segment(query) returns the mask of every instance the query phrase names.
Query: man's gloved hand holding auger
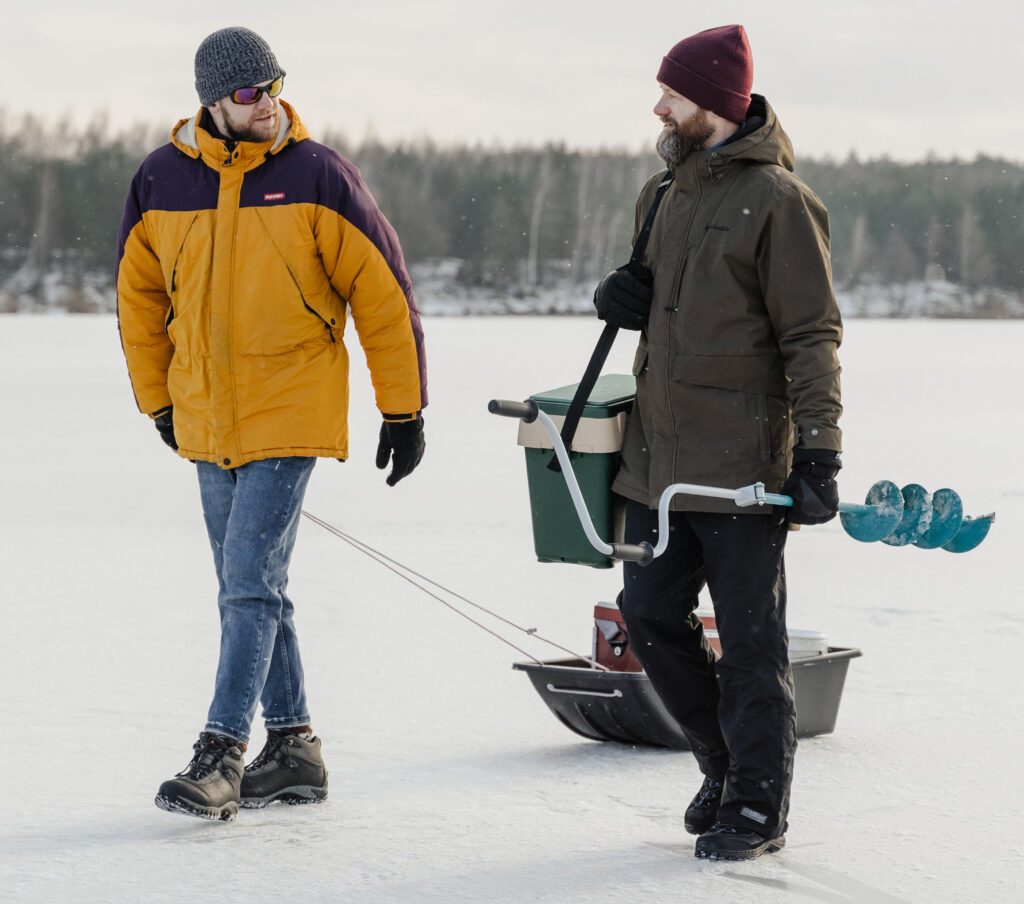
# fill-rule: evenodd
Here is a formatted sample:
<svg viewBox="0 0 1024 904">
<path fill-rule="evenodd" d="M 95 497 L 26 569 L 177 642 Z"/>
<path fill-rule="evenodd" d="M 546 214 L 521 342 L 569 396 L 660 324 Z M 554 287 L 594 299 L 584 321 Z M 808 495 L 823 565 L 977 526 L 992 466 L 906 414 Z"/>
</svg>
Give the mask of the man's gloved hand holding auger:
<svg viewBox="0 0 1024 904">
<path fill-rule="evenodd" d="M 600 319 L 611 325 L 622 329 L 641 330 L 646 326 L 653 294 L 653 277 L 649 269 L 638 263 L 630 263 L 611 272 L 604 277 L 595 292 L 594 303 Z"/>
<path fill-rule="evenodd" d="M 791 473 L 782 487 L 782 493 L 793 498 L 793 504 L 788 513 L 788 520 L 793 523 L 810 525 L 825 523 L 836 516 L 839 502 L 836 476 L 841 467 L 841 461 L 837 452 L 832 450 L 810 449 L 799 447 L 794 449 Z"/>
<path fill-rule="evenodd" d="M 392 486 L 412 472 L 420 462 L 425 450 L 424 425 L 422 414 L 418 413 L 414 418 L 405 420 L 389 420 L 386 415 L 380 430 L 378 449 L 376 455 L 376 468 L 385 469 L 390 461 L 392 462 L 392 469 L 386 480 L 387 485 Z"/>
</svg>

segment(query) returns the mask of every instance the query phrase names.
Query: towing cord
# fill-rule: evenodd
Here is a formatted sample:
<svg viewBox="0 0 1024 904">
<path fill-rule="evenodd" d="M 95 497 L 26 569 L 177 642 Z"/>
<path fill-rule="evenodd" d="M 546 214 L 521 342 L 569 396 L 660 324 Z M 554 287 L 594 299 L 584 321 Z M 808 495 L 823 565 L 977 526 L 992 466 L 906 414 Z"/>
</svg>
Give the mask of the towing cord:
<svg viewBox="0 0 1024 904">
<path fill-rule="evenodd" d="M 594 668 L 608 672 L 607 667 L 595 661 L 538 634 L 536 628 L 525 628 L 449 589 L 330 524 L 303 508 L 302 515 L 335 536 L 369 557 L 498 640 L 540 665 L 545 663 L 480 622 L 464 611 L 423 585 L 428 584 L 455 599 L 482 612 L 512 628 L 585 662 Z"/>
</svg>

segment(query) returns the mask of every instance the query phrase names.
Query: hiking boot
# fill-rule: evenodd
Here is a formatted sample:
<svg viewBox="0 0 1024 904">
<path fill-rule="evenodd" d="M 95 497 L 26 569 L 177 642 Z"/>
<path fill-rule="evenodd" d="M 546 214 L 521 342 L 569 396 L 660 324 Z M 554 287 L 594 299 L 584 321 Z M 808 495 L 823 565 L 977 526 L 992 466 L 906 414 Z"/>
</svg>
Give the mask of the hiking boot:
<svg viewBox="0 0 1024 904">
<path fill-rule="evenodd" d="M 203 732 L 193 747 L 194 757 L 184 771 L 161 785 L 155 800 L 157 806 L 170 812 L 178 812 L 200 818 L 230 822 L 237 817 L 240 787 L 244 768 L 243 750 L 245 745 L 233 739 L 215 733 Z"/>
<path fill-rule="evenodd" d="M 306 734 L 296 734 L 289 729 L 269 730 L 266 744 L 253 762 L 246 766 L 241 783 L 240 805 L 245 808 L 262 808 L 276 800 L 293 804 L 314 803 L 326 799 L 328 775 L 321 754 L 321 742 L 319 738 Z"/>
<path fill-rule="evenodd" d="M 773 853 L 782 849 L 786 844 L 784 835 L 768 838 L 745 828 L 718 821 L 716 821 L 709 831 L 699 837 L 695 845 L 695 856 L 702 859 L 723 860 L 749 860 L 758 858 L 764 853 Z"/>
<path fill-rule="evenodd" d="M 716 820 L 723 793 L 724 779 L 709 776 L 705 776 L 703 784 L 685 811 L 684 826 L 687 832 L 694 835 L 702 835 L 710 829 Z"/>
</svg>

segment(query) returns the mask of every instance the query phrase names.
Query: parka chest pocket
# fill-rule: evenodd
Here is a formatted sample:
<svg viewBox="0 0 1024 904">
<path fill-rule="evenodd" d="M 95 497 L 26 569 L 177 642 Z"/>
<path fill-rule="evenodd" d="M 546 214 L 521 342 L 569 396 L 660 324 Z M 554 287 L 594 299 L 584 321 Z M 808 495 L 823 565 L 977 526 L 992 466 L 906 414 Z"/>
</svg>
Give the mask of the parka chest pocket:
<svg viewBox="0 0 1024 904">
<path fill-rule="evenodd" d="M 157 256 L 164 265 L 164 274 L 165 288 L 169 297 L 173 298 L 179 288 L 184 273 L 188 268 L 190 257 L 194 257 L 189 246 L 190 237 L 199 215 L 193 211 L 182 229 L 178 223 L 180 231 L 175 230 L 176 235 L 162 248 L 157 245 Z M 172 263 L 169 269 L 166 265 L 167 260 Z"/>
<path fill-rule="evenodd" d="M 299 212 L 284 208 L 254 208 L 255 216 L 248 221 L 247 227 L 252 230 L 252 241 L 267 249 L 261 263 L 263 277 L 258 285 L 264 291 L 264 304 L 274 312 L 274 316 L 266 319 L 276 324 L 275 330 L 269 333 L 260 326 L 253 324 L 250 351 L 256 353 L 273 354 L 285 351 L 289 348 L 311 342 L 335 343 L 344 331 L 345 314 L 342 305 L 333 293 L 308 222 Z"/>
<path fill-rule="evenodd" d="M 196 326 L 203 323 L 208 306 L 211 278 L 209 263 L 212 252 L 212 224 L 210 218 L 193 212 L 172 241 L 169 255 L 159 252 L 160 259 L 171 262 L 164 272 L 166 291 L 170 302 L 165 321 L 165 329 L 173 344 L 178 347 L 182 338 L 178 325 L 181 321 L 187 323 L 185 330 L 196 340 Z"/>
</svg>

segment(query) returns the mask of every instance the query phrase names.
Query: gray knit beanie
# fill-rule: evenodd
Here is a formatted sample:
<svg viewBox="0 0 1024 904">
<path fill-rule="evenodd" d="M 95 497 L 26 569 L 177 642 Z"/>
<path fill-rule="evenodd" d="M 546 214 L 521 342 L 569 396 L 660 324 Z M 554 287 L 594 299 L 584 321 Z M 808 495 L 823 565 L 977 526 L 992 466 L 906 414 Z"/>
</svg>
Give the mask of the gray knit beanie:
<svg viewBox="0 0 1024 904">
<path fill-rule="evenodd" d="M 258 34 L 244 27 L 228 27 L 215 32 L 204 39 L 195 55 L 195 70 L 196 88 L 202 105 L 208 106 L 229 95 L 238 88 L 253 86 L 285 75 L 269 46 Z"/>
</svg>

